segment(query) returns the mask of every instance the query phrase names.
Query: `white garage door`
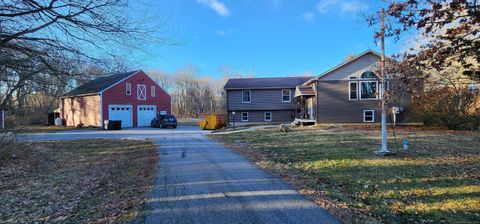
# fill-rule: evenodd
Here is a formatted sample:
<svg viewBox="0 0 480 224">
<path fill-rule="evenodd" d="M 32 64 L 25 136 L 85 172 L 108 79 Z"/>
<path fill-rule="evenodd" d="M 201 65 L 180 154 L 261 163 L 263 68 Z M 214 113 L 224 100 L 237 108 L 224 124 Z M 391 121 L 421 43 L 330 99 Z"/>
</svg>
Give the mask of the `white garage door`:
<svg viewBox="0 0 480 224">
<path fill-rule="evenodd" d="M 138 127 L 141 127 L 150 126 L 151 121 L 156 115 L 156 106 L 154 105 L 138 105 L 137 108 L 137 117 Z"/>
<path fill-rule="evenodd" d="M 121 120 L 122 122 L 122 128 L 129 127 L 133 127 L 132 116 L 132 106 L 130 105 L 109 105 L 109 120 Z"/>
</svg>

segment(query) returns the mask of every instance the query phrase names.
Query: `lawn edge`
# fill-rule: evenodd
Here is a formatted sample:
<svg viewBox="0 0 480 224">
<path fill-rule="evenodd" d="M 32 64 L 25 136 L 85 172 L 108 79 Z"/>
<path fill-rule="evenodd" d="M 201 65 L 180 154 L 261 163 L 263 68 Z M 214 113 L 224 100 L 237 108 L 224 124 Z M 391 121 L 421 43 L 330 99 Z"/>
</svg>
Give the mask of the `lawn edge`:
<svg viewBox="0 0 480 224">
<path fill-rule="evenodd" d="M 245 149 L 253 144 L 246 143 L 243 147 L 216 137 L 213 135 L 205 135 L 210 139 L 241 155 L 263 170 L 274 176 L 279 177 L 295 189 L 295 190 L 320 207 L 324 209 L 333 216 L 343 223 L 381 223 L 380 221 L 362 211 L 339 201 L 323 195 L 319 192 L 298 179 L 298 173 L 290 170 L 282 169 L 276 169 L 271 166 L 266 166 L 266 164 L 262 164 L 260 160 L 261 154 Z"/>
</svg>

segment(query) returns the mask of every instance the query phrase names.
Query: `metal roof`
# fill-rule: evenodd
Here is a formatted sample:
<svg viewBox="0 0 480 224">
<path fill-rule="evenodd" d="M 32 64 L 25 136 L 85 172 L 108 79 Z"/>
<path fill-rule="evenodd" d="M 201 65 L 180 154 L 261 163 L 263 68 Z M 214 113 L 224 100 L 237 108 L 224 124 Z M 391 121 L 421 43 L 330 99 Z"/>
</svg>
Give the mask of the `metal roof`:
<svg viewBox="0 0 480 224">
<path fill-rule="evenodd" d="M 298 85 L 300 85 L 312 78 L 310 77 L 273 77 L 271 78 L 233 78 L 228 80 L 224 87 L 225 90 L 234 89 L 268 89 L 289 88 L 294 88 Z"/>
<path fill-rule="evenodd" d="M 133 71 L 122 73 L 120 73 L 108 76 L 101 77 L 88 82 L 72 90 L 63 96 L 64 97 L 83 95 L 93 94 L 97 94 L 111 86 L 114 85 L 124 79 L 142 70 L 135 70 L 137 71 Z"/>
</svg>

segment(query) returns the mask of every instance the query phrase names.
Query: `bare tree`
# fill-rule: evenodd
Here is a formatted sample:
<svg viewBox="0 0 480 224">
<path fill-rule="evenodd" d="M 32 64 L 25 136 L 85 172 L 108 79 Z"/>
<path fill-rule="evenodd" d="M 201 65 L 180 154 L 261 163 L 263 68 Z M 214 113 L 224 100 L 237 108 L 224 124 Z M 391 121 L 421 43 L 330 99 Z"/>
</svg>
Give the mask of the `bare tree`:
<svg viewBox="0 0 480 224">
<path fill-rule="evenodd" d="M 134 6 L 126 0 L 48 0 L 44 1 L 32 0 L 3 0 L 0 4 L 0 107 L 11 107 L 15 105 L 19 108 L 25 107 L 26 95 L 40 93 L 51 94 L 55 97 L 61 95 L 70 87 L 80 84 L 93 78 L 110 72 L 123 71 L 130 67 L 121 56 L 140 50 L 143 44 L 163 44 L 168 40 L 157 35 L 165 22 L 160 16 L 156 16 L 155 20 L 150 20 L 149 15 L 134 10 Z"/>
</svg>

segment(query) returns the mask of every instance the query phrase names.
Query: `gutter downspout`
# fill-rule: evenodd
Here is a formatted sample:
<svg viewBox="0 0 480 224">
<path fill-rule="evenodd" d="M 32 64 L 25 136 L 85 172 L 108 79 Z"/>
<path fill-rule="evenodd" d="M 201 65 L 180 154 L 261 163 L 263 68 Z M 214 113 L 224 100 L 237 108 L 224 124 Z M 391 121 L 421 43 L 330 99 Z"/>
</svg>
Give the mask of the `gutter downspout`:
<svg viewBox="0 0 480 224">
<path fill-rule="evenodd" d="M 2 128 L 1 126 L 2 130 L 5 130 L 5 123 L 4 116 L 5 118 L 4 114 L 4 111 L 6 110 L 2 109 Z"/>
<path fill-rule="evenodd" d="M 100 103 L 100 128 L 103 129 L 103 93 L 101 92 L 99 96 L 100 96 L 99 105 Z"/>
<path fill-rule="evenodd" d="M 319 113 L 318 102 L 319 101 L 318 96 L 318 82 L 316 79 L 314 82 L 315 101 L 315 122 L 317 126 L 320 123 L 319 116 L 318 117 Z"/>
</svg>

